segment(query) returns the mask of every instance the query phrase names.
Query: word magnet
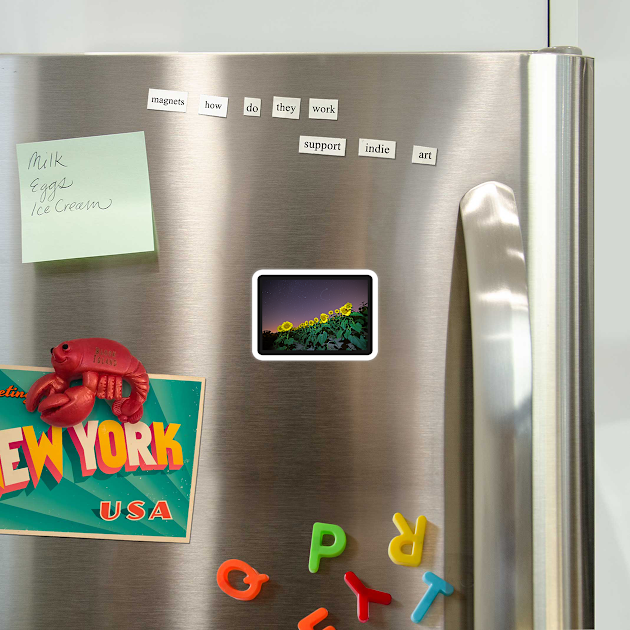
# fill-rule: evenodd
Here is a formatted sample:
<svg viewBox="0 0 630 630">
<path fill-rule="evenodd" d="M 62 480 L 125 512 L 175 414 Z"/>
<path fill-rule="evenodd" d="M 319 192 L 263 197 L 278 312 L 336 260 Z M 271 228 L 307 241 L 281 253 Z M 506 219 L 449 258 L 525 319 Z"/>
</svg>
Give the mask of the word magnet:
<svg viewBox="0 0 630 630">
<path fill-rule="evenodd" d="M 336 557 L 342 554 L 346 546 L 346 536 L 344 530 L 340 527 L 334 524 L 314 523 L 313 527 L 309 561 L 309 571 L 314 574 L 319 570 L 320 560 L 325 557 L 328 558 Z M 323 536 L 330 535 L 334 537 L 333 545 L 323 546 Z"/>
<path fill-rule="evenodd" d="M 274 96 L 272 104 L 272 117 L 277 118 L 300 119 L 300 112 L 301 98 L 284 97 Z"/>
<path fill-rule="evenodd" d="M 263 583 L 269 581 L 269 576 L 264 574 L 259 574 L 256 570 L 246 563 L 240 560 L 235 559 L 231 559 L 224 562 L 219 568 L 217 574 L 217 583 L 223 592 L 235 599 L 243 601 L 250 601 L 257 597 L 261 590 Z M 238 590 L 231 586 L 228 578 L 230 571 L 239 571 L 245 573 L 244 583 L 251 586 L 246 590 Z"/>
<path fill-rule="evenodd" d="M 261 117 L 261 99 L 252 97 L 244 97 L 243 112 L 243 116 L 248 116 Z"/>
<path fill-rule="evenodd" d="M 200 95 L 198 114 L 217 117 L 227 117 L 228 111 L 228 97 L 205 95 Z"/>
<path fill-rule="evenodd" d="M 416 567 L 420 565 L 422 557 L 423 544 L 427 520 L 425 516 L 419 516 L 416 522 L 415 532 L 412 531 L 406 520 L 401 513 L 396 513 L 393 517 L 393 522 L 401 533 L 390 542 L 388 550 L 389 557 L 395 564 Z M 410 554 L 404 553 L 402 548 L 406 545 L 412 545 L 412 550 Z"/>
</svg>

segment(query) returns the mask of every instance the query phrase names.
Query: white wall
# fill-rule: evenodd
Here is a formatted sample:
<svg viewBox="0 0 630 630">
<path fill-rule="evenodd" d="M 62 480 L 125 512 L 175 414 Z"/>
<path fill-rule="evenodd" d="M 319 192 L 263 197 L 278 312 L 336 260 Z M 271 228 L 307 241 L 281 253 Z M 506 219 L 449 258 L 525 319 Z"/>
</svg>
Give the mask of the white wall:
<svg viewBox="0 0 630 630">
<path fill-rule="evenodd" d="M 596 628 L 627 628 L 630 623 L 630 474 L 630 297 L 627 260 L 630 231 L 630 204 L 624 187 L 628 180 L 630 163 L 625 149 L 630 145 L 630 48 L 627 42 L 630 29 L 630 3 L 625 0 L 579 0 L 578 42 L 584 53 L 595 57 L 595 404 L 596 426 Z"/>
<path fill-rule="evenodd" d="M 547 0 L 266 0 L 0 0 L 0 51 L 5 52 L 202 51 L 279 51 L 302 52 L 538 49 L 547 45 Z"/>
</svg>

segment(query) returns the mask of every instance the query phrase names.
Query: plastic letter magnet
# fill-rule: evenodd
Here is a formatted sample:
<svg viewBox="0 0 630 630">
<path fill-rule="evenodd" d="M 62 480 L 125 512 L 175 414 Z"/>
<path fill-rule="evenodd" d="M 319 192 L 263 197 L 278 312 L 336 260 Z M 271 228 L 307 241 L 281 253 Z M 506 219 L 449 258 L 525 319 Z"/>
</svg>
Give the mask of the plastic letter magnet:
<svg viewBox="0 0 630 630">
<path fill-rule="evenodd" d="M 231 559 L 224 562 L 219 568 L 217 574 L 217 583 L 221 590 L 234 599 L 245 601 L 250 601 L 257 597 L 261 590 L 263 583 L 269 581 L 269 576 L 263 574 L 259 574 L 256 570 L 246 563 L 240 560 L 235 559 Z M 236 589 L 230 585 L 228 576 L 231 571 L 240 571 L 246 574 L 243 582 L 251 586 L 246 590 L 240 590 Z"/>
<path fill-rule="evenodd" d="M 325 557 L 329 558 L 336 557 L 342 554 L 346 546 L 346 536 L 344 530 L 340 527 L 334 524 L 314 523 L 313 527 L 310 553 L 309 560 L 309 571 L 314 574 L 319 570 L 319 566 L 321 558 Z M 334 541 L 332 545 L 324 546 L 322 543 L 324 535 L 333 535 Z"/>
<path fill-rule="evenodd" d="M 417 567 L 421 563 L 424 538 L 427 520 L 425 516 L 419 516 L 416 523 L 415 534 L 410 528 L 402 514 L 396 513 L 393 517 L 393 521 L 400 532 L 400 535 L 395 537 L 389 544 L 388 553 L 390 558 L 394 564 Z M 404 553 L 402 550 L 404 545 L 412 545 L 412 550 L 410 554 Z"/>
<path fill-rule="evenodd" d="M 322 607 L 309 615 L 303 619 L 298 623 L 298 630 L 314 630 L 314 626 L 328 617 L 328 610 Z M 334 626 L 328 626 L 322 630 L 335 630 Z"/>
<path fill-rule="evenodd" d="M 391 595 L 385 592 L 375 590 L 366 587 L 356 575 L 352 572 L 348 572 L 343 576 L 346 583 L 357 597 L 357 615 L 360 622 L 364 623 L 369 620 L 369 603 L 371 602 L 385 605 L 389 605 L 392 600 Z"/>
<path fill-rule="evenodd" d="M 442 593 L 446 596 L 450 596 L 454 591 L 454 587 L 443 579 L 430 572 L 425 572 L 422 579 L 429 587 L 414 611 L 411 616 L 411 620 L 415 623 L 420 623 L 438 594 Z"/>
</svg>

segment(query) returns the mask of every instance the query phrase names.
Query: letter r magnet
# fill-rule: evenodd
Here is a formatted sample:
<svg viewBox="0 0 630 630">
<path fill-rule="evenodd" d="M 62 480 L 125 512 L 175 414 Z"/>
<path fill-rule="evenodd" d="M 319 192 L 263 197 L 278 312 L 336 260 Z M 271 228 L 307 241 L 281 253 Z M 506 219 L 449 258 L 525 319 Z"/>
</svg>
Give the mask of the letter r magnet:
<svg viewBox="0 0 630 630">
<path fill-rule="evenodd" d="M 418 516 L 414 533 L 401 513 L 396 513 L 393 517 L 393 521 L 400 532 L 400 535 L 395 537 L 389 544 L 388 553 L 390 558 L 395 564 L 416 567 L 421 563 L 424 537 L 426 528 L 427 519 L 423 516 Z M 404 553 L 402 550 L 405 545 L 412 545 L 412 550 L 410 554 Z"/>
</svg>

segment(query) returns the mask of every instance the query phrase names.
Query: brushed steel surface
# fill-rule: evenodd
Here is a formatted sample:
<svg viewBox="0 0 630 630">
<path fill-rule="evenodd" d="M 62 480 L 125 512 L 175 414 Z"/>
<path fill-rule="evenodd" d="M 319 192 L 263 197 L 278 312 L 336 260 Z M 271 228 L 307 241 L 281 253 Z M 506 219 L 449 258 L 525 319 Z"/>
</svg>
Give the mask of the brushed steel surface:
<svg viewBox="0 0 630 630">
<path fill-rule="evenodd" d="M 472 407 L 469 314 L 458 201 L 481 181 L 498 180 L 514 189 L 527 253 L 541 235 L 530 233 L 534 167 L 528 118 L 532 55 L 524 53 L 398 55 L 116 55 L 0 57 L 0 92 L 6 96 L 0 116 L 0 281 L 3 308 L 0 320 L 0 363 L 45 365 L 48 349 L 61 338 L 111 336 L 128 346 L 150 372 L 206 376 L 207 390 L 191 544 L 181 545 L 0 536 L 0 628 L 200 628 L 225 629 L 295 627 L 300 619 L 319 606 L 326 605 L 336 628 L 358 626 L 355 598 L 343 583 L 343 572 L 351 569 L 371 586 L 394 594 L 391 607 L 372 607 L 370 623 L 376 628 L 403 628 L 426 587 L 420 578 L 425 569 L 446 577 L 457 589 L 450 600 L 436 599 L 423 628 L 472 628 Z M 19 194 L 14 145 L 20 142 L 145 130 L 158 246 L 158 253 L 22 265 L 20 261 Z M 379 276 L 379 354 L 373 361 L 348 363 L 258 362 L 250 353 L 250 285 L 252 273 L 261 268 L 368 268 Z M 394 566 L 387 557 L 387 543 L 397 533 L 390 518 L 398 510 L 410 520 L 423 513 L 429 520 L 421 569 Z M 272 578 L 256 601 L 246 604 L 229 599 L 215 585 L 218 564 L 236 555 Z M 307 568 L 311 524 L 316 520 L 340 524 L 349 535 L 346 553 L 311 576 Z M 297 154 L 298 135 L 347 137 L 345 159 Z M 189 91 L 187 114 L 146 111 L 148 87 Z M 396 161 L 357 157 L 358 137 L 398 140 Z M 340 115 L 336 122 L 306 118 L 307 97 L 339 98 Z M 303 97 L 300 121 L 270 118 L 273 95 Z M 201 93 L 230 97 L 227 119 L 196 115 Z M 436 167 L 411 165 L 412 144 L 439 147 Z M 243 96 L 263 98 L 262 118 L 241 116 Z M 558 64 L 559 55 L 539 55 L 541 64 Z M 588 76 L 590 61 L 574 58 Z"/>
<path fill-rule="evenodd" d="M 594 420 L 593 375 L 593 62 L 580 57 L 542 53 L 529 58 L 528 188 L 529 210 L 527 217 L 530 234 L 526 247 L 533 346 L 534 539 L 535 628 L 592 628 L 594 624 L 594 554 L 593 425 Z"/>
<path fill-rule="evenodd" d="M 518 212 L 513 191 L 499 182 L 486 182 L 466 193 L 460 204 L 468 270 L 470 296 L 473 357 L 474 401 L 474 627 L 489 630 L 502 630 L 506 628 L 530 628 L 533 624 L 532 541 L 532 370 L 531 335 L 524 250 Z"/>
</svg>

